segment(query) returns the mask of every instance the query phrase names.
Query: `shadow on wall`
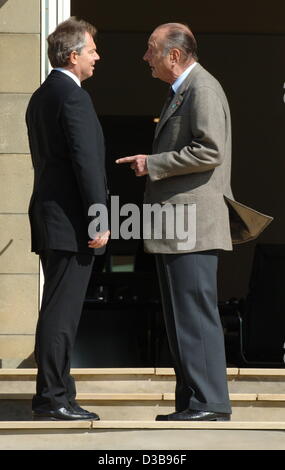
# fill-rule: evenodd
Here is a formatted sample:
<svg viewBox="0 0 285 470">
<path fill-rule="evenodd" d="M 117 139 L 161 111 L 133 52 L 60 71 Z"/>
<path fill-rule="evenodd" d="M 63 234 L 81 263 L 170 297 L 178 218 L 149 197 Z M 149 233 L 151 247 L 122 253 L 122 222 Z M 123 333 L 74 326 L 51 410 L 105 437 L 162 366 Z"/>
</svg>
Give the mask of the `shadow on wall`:
<svg viewBox="0 0 285 470">
<path fill-rule="evenodd" d="M 6 251 L 13 242 L 13 239 L 11 239 L 3 249 L 0 249 L 0 256 Z"/>
<path fill-rule="evenodd" d="M 20 369 L 23 368 L 37 368 L 34 356 L 34 353 L 31 353 L 30 356 L 29 356 L 22 361 L 22 362 L 16 367 Z"/>
<path fill-rule="evenodd" d="M 0 0 L 0 8 L 8 1 L 6 0 Z"/>
</svg>

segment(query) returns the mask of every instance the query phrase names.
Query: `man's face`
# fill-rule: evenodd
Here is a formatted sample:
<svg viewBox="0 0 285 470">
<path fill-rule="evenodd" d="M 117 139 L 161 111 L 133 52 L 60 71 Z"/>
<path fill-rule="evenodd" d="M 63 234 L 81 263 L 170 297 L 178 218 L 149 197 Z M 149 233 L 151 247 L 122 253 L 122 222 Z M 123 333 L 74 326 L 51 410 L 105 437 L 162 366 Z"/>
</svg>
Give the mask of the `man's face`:
<svg viewBox="0 0 285 470">
<path fill-rule="evenodd" d="M 148 43 L 148 48 L 142 59 L 148 62 L 152 72 L 152 76 L 168 83 L 173 83 L 173 76 L 171 72 L 172 70 L 170 58 L 170 54 L 163 55 L 164 49 L 163 43 L 165 36 L 165 30 L 161 28 L 154 31 L 150 37 Z"/>
<path fill-rule="evenodd" d="M 80 55 L 78 53 L 77 55 L 76 74 L 81 81 L 82 81 L 92 76 L 94 71 L 95 66 L 95 62 L 100 59 L 96 49 L 96 45 L 93 38 L 90 34 L 86 32 L 85 35 L 86 40 L 86 44 L 83 48 Z"/>
</svg>

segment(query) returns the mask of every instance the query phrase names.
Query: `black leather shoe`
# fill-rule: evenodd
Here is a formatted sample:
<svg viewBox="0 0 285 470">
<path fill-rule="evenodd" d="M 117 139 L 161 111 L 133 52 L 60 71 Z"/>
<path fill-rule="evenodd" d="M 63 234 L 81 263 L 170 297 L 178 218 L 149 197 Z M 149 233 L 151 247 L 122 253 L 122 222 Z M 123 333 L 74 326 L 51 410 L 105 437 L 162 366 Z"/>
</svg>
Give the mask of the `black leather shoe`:
<svg viewBox="0 0 285 470">
<path fill-rule="evenodd" d="M 225 413 L 205 411 L 192 410 L 188 409 L 180 412 L 175 412 L 168 415 L 157 415 L 156 421 L 230 421 L 231 417 L 230 413 Z"/>
<path fill-rule="evenodd" d="M 72 404 L 74 405 L 71 405 L 72 410 L 78 414 L 85 416 L 89 419 L 94 420 L 100 420 L 100 418 L 96 413 L 90 412 L 89 411 L 82 408 L 77 404 Z"/>
<path fill-rule="evenodd" d="M 81 414 L 70 408 L 61 407 L 61 408 L 55 410 L 51 410 L 37 409 L 33 410 L 33 419 L 36 420 L 81 420 L 92 419 L 87 415 Z"/>
</svg>

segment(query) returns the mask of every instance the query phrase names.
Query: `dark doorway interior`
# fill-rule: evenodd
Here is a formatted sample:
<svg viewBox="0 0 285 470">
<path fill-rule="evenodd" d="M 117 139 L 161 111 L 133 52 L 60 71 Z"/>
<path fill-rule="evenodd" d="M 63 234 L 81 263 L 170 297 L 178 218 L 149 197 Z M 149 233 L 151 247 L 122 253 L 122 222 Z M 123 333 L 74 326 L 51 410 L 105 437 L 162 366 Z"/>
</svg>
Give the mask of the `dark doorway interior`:
<svg viewBox="0 0 285 470">
<path fill-rule="evenodd" d="M 120 5 L 110 19 L 109 3 L 72 0 L 72 14 L 94 23 L 99 31 L 97 43 L 101 58 L 94 78 L 84 82 L 84 86 L 91 94 L 105 134 L 107 151 L 107 170 L 111 194 L 120 196 L 120 203 L 142 204 L 144 179 L 135 178 L 132 171 L 126 167 L 119 167 L 113 162 L 120 156 L 151 152 L 151 145 L 154 129 L 154 119 L 159 115 L 166 92 L 166 85 L 152 78 L 148 68 L 141 59 L 151 30 L 159 23 L 172 20 L 190 23 L 198 40 L 199 59 L 202 65 L 220 81 L 228 97 L 232 114 L 233 148 L 232 187 L 237 200 L 274 217 L 274 221 L 256 242 L 233 248 L 233 252 L 221 254 L 219 270 L 219 300 L 224 323 L 228 365 L 238 365 L 240 358 L 237 354 L 240 350 L 240 320 L 237 314 L 243 302 L 248 296 L 256 243 L 276 245 L 283 244 L 285 239 L 285 221 L 284 217 L 285 195 L 283 190 L 285 109 L 284 89 L 285 75 L 285 35 L 280 24 L 282 2 L 272 11 L 264 10 L 258 1 L 259 12 L 247 4 L 247 22 L 240 20 L 241 7 L 235 16 L 228 9 L 228 2 L 218 2 L 212 12 L 213 2 L 206 3 L 216 21 L 204 19 L 205 4 L 194 7 L 192 17 L 188 18 L 187 7 L 183 16 L 172 18 L 171 2 L 163 2 L 163 14 L 159 14 L 159 2 L 154 6 L 144 2 L 144 10 L 140 16 L 129 6 L 126 17 L 126 6 Z M 167 366 L 171 365 L 159 303 L 159 291 L 152 256 L 144 254 L 141 240 L 118 240 L 111 241 L 105 257 L 97 261 L 90 284 L 78 336 L 74 364 L 81 367 Z M 132 291 L 132 279 L 143 283 L 144 306 L 134 298 L 142 294 Z M 254 322 L 246 318 L 247 339 L 255 337 Z M 115 287 L 105 287 L 99 276 L 112 274 Z M 149 286 L 155 286 L 157 296 L 150 295 Z M 115 296 L 108 308 L 110 290 Z M 280 327 L 271 323 L 273 334 Z M 273 15 L 276 20 L 268 21 L 267 15 Z M 274 293 L 281 300 L 282 291 Z M 257 363 L 260 358 L 250 356 Z"/>
</svg>

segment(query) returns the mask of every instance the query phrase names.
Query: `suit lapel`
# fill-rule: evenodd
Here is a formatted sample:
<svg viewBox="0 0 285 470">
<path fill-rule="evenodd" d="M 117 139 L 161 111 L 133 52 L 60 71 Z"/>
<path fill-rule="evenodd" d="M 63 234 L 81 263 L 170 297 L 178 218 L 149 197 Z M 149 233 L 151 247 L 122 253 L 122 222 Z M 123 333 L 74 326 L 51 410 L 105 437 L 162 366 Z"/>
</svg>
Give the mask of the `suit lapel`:
<svg viewBox="0 0 285 470">
<path fill-rule="evenodd" d="M 166 101 L 160 115 L 159 121 L 156 127 L 155 134 L 155 139 L 156 139 L 161 130 L 170 117 L 174 114 L 181 105 L 185 97 L 185 92 L 190 88 L 192 80 L 203 67 L 198 63 L 194 68 L 189 74 L 183 82 L 175 94 L 170 102 Z"/>
<path fill-rule="evenodd" d="M 155 139 L 166 122 L 171 116 L 178 108 L 181 104 L 182 103 L 184 98 L 183 94 L 177 93 L 175 94 L 170 102 L 166 102 L 162 110 L 159 121 L 156 128 L 155 135 Z"/>
</svg>

